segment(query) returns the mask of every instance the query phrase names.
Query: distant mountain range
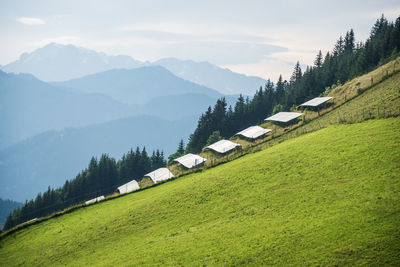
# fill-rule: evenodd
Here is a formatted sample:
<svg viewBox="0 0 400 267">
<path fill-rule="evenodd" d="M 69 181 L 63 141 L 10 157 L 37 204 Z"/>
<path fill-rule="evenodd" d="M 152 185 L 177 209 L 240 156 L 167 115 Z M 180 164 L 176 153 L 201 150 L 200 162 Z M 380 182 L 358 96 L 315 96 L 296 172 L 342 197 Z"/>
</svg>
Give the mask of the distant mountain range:
<svg viewBox="0 0 400 267">
<path fill-rule="evenodd" d="M 85 77 L 61 84 L 66 87 L 42 82 L 30 74 L 10 74 L 0 71 L 0 197 L 23 201 L 52 186 L 60 186 L 67 179 L 71 179 L 82 169 L 86 167 L 91 156 L 107 153 L 118 158 L 131 147 L 144 146 L 149 149 L 163 149 L 166 156 L 175 151 L 180 138 L 186 140 L 195 127 L 199 116 L 222 95 L 216 91 L 178 78 L 161 66 L 140 68 L 129 70 L 113 70 Z M 114 98 L 128 102 L 147 101 L 142 105 L 124 104 Z M 227 96 L 227 102 L 233 104 L 236 96 Z M 17 190 L 23 186 L 25 190 Z"/>
<path fill-rule="evenodd" d="M 140 114 L 148 114 L 172 120 L 194 115 L 198 116 L 210 105 L 214 104 L 217 99 L 223 96 L 216 91 L 184 80 L 175 76 L 165 69 L 158 66 L 156 67 L 146 67 L 128 70 L 113 70 L 83 77 L 56 85 L 43 82 L 28 74 L 10 74 L 0 71 L 0 149 L 42 132 L 50 130 L 58 130 L 68 127 L 80 127 Z M 236 96 L 227 96 L 228 103 L 234 104 Z"/>
<path fill-rule="evenodd" d="M 163 67 L 157 66 L 144 67 L 126 70 L 125 69 L 111 70 L 94 74 L 64 82 L 52 83 L 55 85 L 70 89 L 70 91 L 78 93 L 97 93 L 109 96 L 120 102 L 130 104 L 143 105 L 147 102 L 156 97 L 165 96 L 185 94 L 189 93 L 194 94 L 200 94 L 215 98 L 223 97 L 220 93 L 215 90 L 184 80 L 174 75 Z"/>
<path fill-rule="evenodd" d="M 224 95 L 213 88 L 199 84 L 212 84 L 213 76 L 223 76 L 226 72 L 238 77 L 246 77 L 217 67 L 208 63 L 200 63 L 170 59 L 158 61 L 155 65 L 140 62 L 124 56 L 113 57 L 78 47 L 52 44 L 25 55 L 17 61 L 2 67 L 3 70 L 13 72 L 29 72 L 34 74 L 16 74 L 0 71 L 0 197 L 23 201 L 52 186 L 61 186 L 67 179 L 71 179 L 82 169 L 86 167 L 91 156 L 100 156 L 102 152 L 118 158 L 132 147 L 145 146 L 149 152 L 154 149 L 162 149 L 166 156 L 174 152 L 180 139 L 186 140 L 193 131 L 200 114 Z M 47 83 L 37 79 L 34 75 L 50 80 L 64 79 L 76 76 L 83 76 L 67 81 Z M 226 95 L 228 104 L 234 105 L 237 95 Z M 199 77 L 192 76 L 198 69 Z M 179 77 L 169 70 L 179 73 Z M 179 71 L 180 67 L 186 71 Z M 230 80 L 229 75 L 224 78 Z M 189 81 L 195 79 L 196 83 Z"/>
<path fill-rule="evenodd" d="M 156 61 L 152 63 L 139 61 L 127 56 L 111 56 L 91 50 L 71 45 L 64 45 L 51 43 L 30 53 L 25 53 L 21 55 L 19 59 L 9 64 L 2 66 L 1 69 L 6 72 L 21 73 L 30 73 L 44 81 L 64 81 L 79 78 L 87 75 L 114 69 L 129 69 L 147 66 L 163 66 L 175 75 L 185 80 L 217 90 L 222 94 L 240 94 L 253 95 L 256 90 L 266 82 L 263 78 L 239 74 L 206 62 L 196 62 L 189 60 L 181 60 L 174 58 L 167 58 Z"/>
<path fill-rule="evenodd" d="M 155 149 L 162 149 L 166 155 L 170 154 L 175 151 L 181 138 L 187 138 L 196 126 L 198 116 L 187 117 L 176 121 L 170 121 L 152 116 L 141 115 L 80 128 L 65 129 L 60 131 L 49 131 L 30 138 L 0 151 L 0 197 L 9 198 L 20 201 L 34 197 L 38 193 L 47 190 L 48 186 L 60 186 L 68 179 L 74 178 L 82 169 L 86 168 L 92 156 L 100 157 L 101 153 L 106 153 L 118 159 L 131 148 L 141 147 L 145 146 L 149 154 Z"/>
</svg>

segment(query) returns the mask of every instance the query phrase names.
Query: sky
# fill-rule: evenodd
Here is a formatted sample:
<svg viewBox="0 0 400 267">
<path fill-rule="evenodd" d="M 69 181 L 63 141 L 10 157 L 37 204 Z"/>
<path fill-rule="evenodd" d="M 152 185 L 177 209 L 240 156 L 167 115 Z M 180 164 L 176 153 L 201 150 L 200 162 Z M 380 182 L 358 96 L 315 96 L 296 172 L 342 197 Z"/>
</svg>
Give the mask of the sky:
<svg viewBox="0 0 400 267">
<path fill-rule="evenodd" d="M 4 65 L 18 59 L 23 52 L 30 52 L 51 42 L 75 45 L 103 52 L 110 55 L 127 55 L 142 61 L 154 61 L 161 58 L 170 57 L 200 61 L 207 61 L 236 72 L 257 76 L 276 81 L 281 73 L 285 79 L 289 78 L 297 60 L 303 66 L 312 65 L 316 55 L 320 49 L 324 54 L 332 49 L 337 39 L 353 27 L 357 41 L 365 41 L 375 21 L 383 14 L 393 22 L 400 14 L 400 1 L 385 0 L 371 1 L 367 0 L 361 1 L 338 0 L 332 1 L 282 1 L 254 0 L 238 1 L 234 0 L 192 1 L 184 0 L 130 1 L 114 0 L 110 1 L 96 0 L 37 0 L 33 1 L 1 0 L 0 5 L 0 65 Z"/>
</svg>

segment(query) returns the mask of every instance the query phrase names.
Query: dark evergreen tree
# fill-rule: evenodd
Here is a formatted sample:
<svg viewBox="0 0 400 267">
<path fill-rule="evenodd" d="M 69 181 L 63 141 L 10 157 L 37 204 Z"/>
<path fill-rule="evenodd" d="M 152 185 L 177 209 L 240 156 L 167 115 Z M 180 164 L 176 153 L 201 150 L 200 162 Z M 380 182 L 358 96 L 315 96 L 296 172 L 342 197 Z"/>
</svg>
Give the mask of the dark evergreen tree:
<svg viewBox="0 0 400 267">
<path fill-rule="evenodd" d="M 183 155 L 184 153 L 185 148 L 183 139 L 181 139 L 178 146 L 177 152 L 178 152 Z"/>
<path fill-rule="evenodd" d="M 347 31 L 344 41 L 344 52 L 348 53 L 352 53 L 355 47 L 355 38 L 353 29 L 351 29 L 348 33 Z"/>
<path fill-rule="evenodd" d="M 223 139 L 222 136 L 221 136 L 219 131 L 214 131 L 208 138 L 206 144 L 206 146 L 210 145 L 214 143 Z"/>
<path fill-rule="evenodd" d="M 301 76 L 302 78 L 302 73 L 301 68 L 298 60 L 294 68 L 294 70 L 290 79 L 290 83 L 293 84 L 297 83 L 295 82 L 299 80 L 300 80 Z"/>
<path fill-rule="evenodd" d="M 319 52 L 317 55 L 315 60 L 314 61 L 314 66 L 318 68 L 320 68 L 322 65 L 323 62 L 322 53 L 320 49 Z M 281 76 L 280 77 L 281 79 Z"/>
</svg>

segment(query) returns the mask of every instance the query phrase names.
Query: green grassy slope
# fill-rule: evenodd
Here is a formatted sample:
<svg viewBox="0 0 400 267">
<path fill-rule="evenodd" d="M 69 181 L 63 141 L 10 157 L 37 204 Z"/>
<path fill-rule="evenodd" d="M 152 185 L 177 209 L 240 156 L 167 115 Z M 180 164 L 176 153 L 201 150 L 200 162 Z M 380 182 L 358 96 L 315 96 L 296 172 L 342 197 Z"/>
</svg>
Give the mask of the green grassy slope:
<svg viewBox="0 0 400 267">
<path fill-rule="evenodd" d="M 338 123 L 350 123 L 359 122 L 372 119 L 396 116 L 400 115 L 400 73 L 396 73 L 391 77 L 373 86 L 350 100 L 347 101 L 340 106 L 315 118 L 292 132 L 287 134 L 288 136 L 283 136 L 285 139 L 297 136 L 300 133 L 313 131 L 322 127 Z M 337 88 L 342 94 L 353 93 L 350 85 L 355 83 L 353 81 L 348 84 Z M 314 113 L 315 116 L 317 112 L 312 112 L 306 111 L 306 114 Z M 337 94 L 336 90 L 334 90 L 333 95 Z M 359 78 L 354 80 L 357 81 Z"/>
<path fill-rule="evenodd" d="M 267 148 L 281 142 L 287 139 L 294 138 L 306 132 L 311 132 L 330 125 L 340 123 L 351 123 L 364 121 L 370 119 L 389 117 L 400 115 L 400 57 L 371 72 L 351 80 L 343 85 L 338 86 L 328 94 L 334 98 L 334 104 L 321 112 L 319 117 L 318 112 L 307 110 L 296 110 L 303 113 L 305 118 L 306 124 L 302 120 L 294 125 L 283 127 L 278 126 L 270 122 L 263 123 L 261 126 L 265 128 L 273 129 L 272 133 L 267 135 L 264 139 L 257 140 L 256 142 L 251 142 L 235 137 L 230 140 L 241 144 L 245 151 L 230 154 L 221 159 L 221 156 L 206 151 L 199 154 L 208 159 L 205 165 L 208 167 L 212 166 L 219 162 L 231 160 L 249 151 L 255 151 Z M 183 169 L 177 164 L 170 166 L 171 171 L 176 175 L 191 172 Z M 371 86 L 371 76 L 374 82 Z"/>
<path fill-rule="evenodd" d="M 362 93 L 355 98 L 345 103 L 339 108 L 332 111 L 319 118 L 319 122 L 325 124 L 332 122 L 336 122 L 342 118 L 354 121 L 361 121 L 365 119 L 383 117 L 393 114 L 400 114 L 400 72 L 372 87 L 367 91 Z M 309 124 L 318 123 L 318 120 L 314 120 Z"/>
<path fill-rule="evenodd" d="M 88 265 L 116 265 L 159 264 L 182 265 L 203 264 L 234 265 L 244 264 L 317 265 L 365 264 L 384 265 L 400 265 L 400 149 L 400 118 L 391 118 L 346 125 L 336 125 L 289 140 L 260 152 L 250 154 L 233 161 L 199 173 L 189 175 L 153 188 L 88 207 L 31 226 L 6 236 L 0 240 L 0 265 L 52 265 L 67 264 L 75 266 Z"/>
</svg>

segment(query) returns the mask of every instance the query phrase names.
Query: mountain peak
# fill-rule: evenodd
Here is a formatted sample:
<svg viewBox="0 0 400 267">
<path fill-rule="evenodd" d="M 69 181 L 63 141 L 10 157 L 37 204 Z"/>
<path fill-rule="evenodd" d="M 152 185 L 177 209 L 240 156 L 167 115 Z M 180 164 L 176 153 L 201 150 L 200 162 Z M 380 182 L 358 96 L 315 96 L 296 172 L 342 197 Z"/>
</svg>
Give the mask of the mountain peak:
<svg viewBox="0 0 400 267">
<path fill-rule="evenodd" d="M 143 63 L 128 56 L 109 56 L 105 54 L 81 47 L 70 44 L 66 45 L 52 42 L 29 53 L 23 53 L 18 60 L 2 67 L 1 69 L 7 72 L 22 73 L 30 73 L 42 80 L 47 81 L 61 81 L 81 77 L 87 75 L 112 69 L 118 69 L 122 68 L 127 69 L 140 67 Z"/>
<path fill-rule="evenodd" d="M 217 90 L 221 93 L 226 95 L 239 94 L 252 95 L 262 86 L 266 83 L 266 80 L 258 77 L 236 73 L 226 68 L 222 68 L 206 61 L 197 62 L 192 60 L 182 60 L 175 58 L 164 58 L 152 63 L 155 65 L 160 65 L 167 69 L 179 77 L 186 80 Z"/>
</svg>

